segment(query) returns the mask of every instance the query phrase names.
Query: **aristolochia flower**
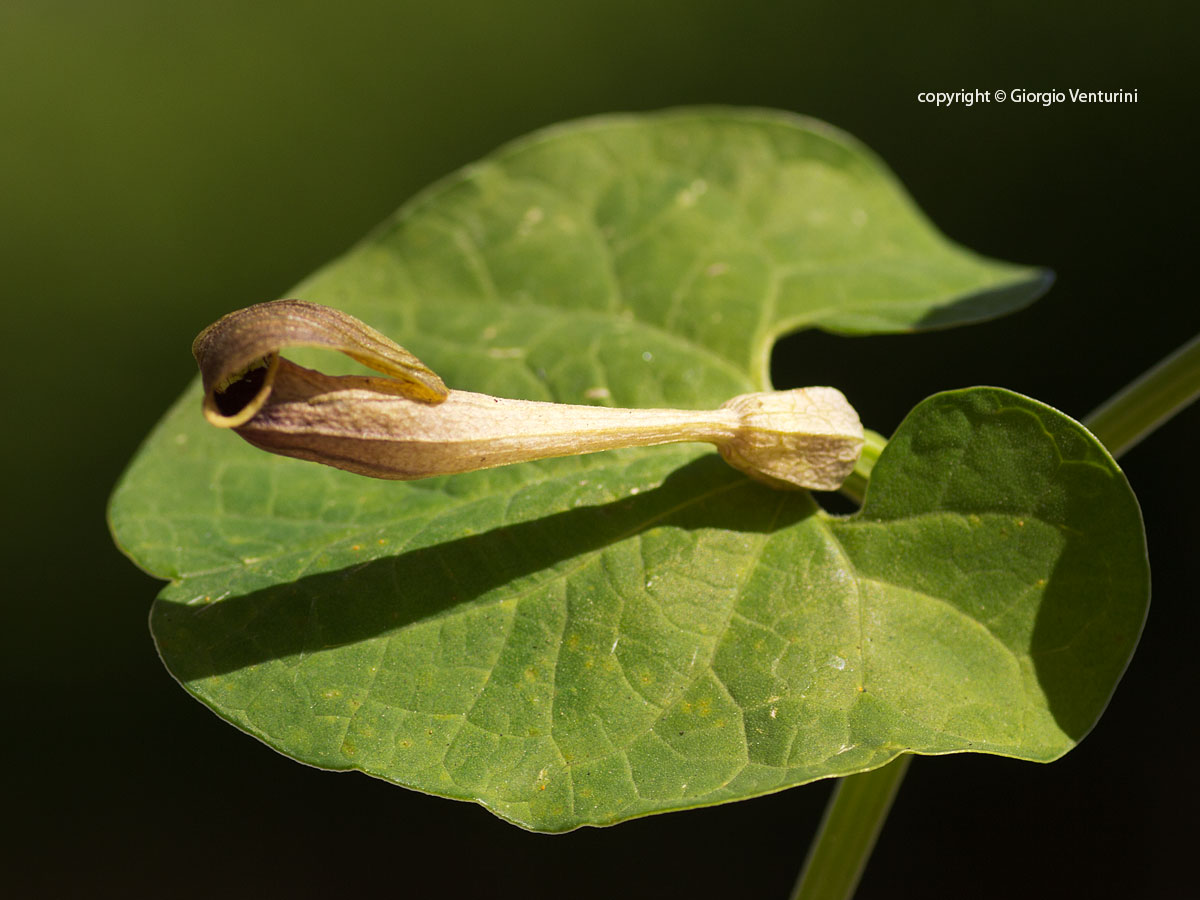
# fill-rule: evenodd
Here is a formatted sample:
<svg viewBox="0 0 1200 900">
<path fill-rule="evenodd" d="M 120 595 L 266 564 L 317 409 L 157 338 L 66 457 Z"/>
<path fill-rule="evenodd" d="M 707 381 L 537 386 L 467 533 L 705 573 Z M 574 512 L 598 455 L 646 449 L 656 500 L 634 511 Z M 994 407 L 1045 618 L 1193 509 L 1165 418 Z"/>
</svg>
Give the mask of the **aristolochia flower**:
<svg viewBox="0 0 1200 900">
<path fill-rule="evenodd" d="M 279 300 L 232 312 L 204 330 L 192 344 L 205 387 L 204 414 L 213 425 L 230 428 L 258 448 L 379 478 L 411 479 L 469 471 L 551 457 L 685 441 L 714 443 L 729 464 L 772 486 L 836 490 L 855 466 L 865 441 L 858 415 L 838 389 L 819 387 L 738 395 L 715 410 L 627 409 L 506 399 L 446 388 L 441 379 L 411 354 L 351 315 L 302 300 Z M 336 349 L 386 376 L 331 376 L 296 365 L 278 355 L 287 346 L 315 346 Z"/>
</svg>

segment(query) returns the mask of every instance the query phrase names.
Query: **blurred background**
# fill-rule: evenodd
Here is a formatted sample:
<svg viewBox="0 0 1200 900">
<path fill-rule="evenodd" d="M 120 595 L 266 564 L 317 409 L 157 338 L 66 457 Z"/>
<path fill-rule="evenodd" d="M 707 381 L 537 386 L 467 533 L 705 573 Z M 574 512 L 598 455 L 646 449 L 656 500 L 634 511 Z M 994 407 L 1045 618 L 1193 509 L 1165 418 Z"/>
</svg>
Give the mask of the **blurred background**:
<svg viewBox="0 0 1200 900">
<path fill-rule="evenodd" d="M 357 775 L 322 773 L 289 761 L 223 723 L 183 692 L 158 663 L 145 621 L 158 585 L 114 550 L 103 519 L 107 495 L 142 438 L 195 372 L 188 348 L 197 330 L 228 310 L 285 295 L 292 284 L 349 246 L 421 187 L 536 127 L 594 113 L 716 103 L 777 107 L 820 117 L 856 135 L 884 158 L 943 232 L 985 255 L 1056 269 L 1057 286 L 1030 310 L 993 323 L 943 333 L 851 340 L 810 333 L 781 341 L 773 361 L 776 384 L 837 383 L 871 426 L 888 433 L 917 401 L 936 390 L 989 382 L 1027 393 L 1078 417 L 1200 329 L 1192 262 L 1197 184 L 1182 126 L 1195 117 L 1194 13 L 1179 4 L 1034 3 L 861 5 L 695 1 L 311 2 L 0 0 L 0 266 L 5 321 L 4 572 L 5 805 L 13 833 L 2 843 L 11 895 L 323 896 L 332 891 L 417 890 L 431 878 L 447 896 L 787 896 L 830 790 L 820 783 L 753 801 L 551 837 L 524 833 L 472 805 L 434 799 Z M 1200 410 L 1190 409 L 1122 460 L 1145 513 L 1156 591 L 1143 642 L 1104 719 L 1078 749 L 1049 767 L 975 755 L 915 760 L 858 896 L 1169 895 L 1191 874 L 1194 852 L 1182 824 L 1197 800 L 1192 703 L 1198 488 L 1184 470 L 1194 458 Z M 981 105 L 938 109 L 915 100 L 920 90 L 1068 90 L 1138 90 L 1137 105 Z"/>
</svg>

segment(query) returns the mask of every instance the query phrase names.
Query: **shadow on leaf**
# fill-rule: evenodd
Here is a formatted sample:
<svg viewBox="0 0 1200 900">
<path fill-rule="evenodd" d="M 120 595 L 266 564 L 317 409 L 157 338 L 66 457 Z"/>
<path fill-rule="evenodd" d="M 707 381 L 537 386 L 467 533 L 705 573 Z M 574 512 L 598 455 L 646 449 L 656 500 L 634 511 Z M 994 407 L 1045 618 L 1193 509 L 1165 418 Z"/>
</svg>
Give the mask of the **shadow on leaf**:
<svg viewBox="0 0 1200 900">
<path fill-rule="evenodd" d="M 1044 269 L 1032 271 L 1027 278 L 994 288 L 980 290 L 966 295 L 954 302 L 933 308 L 916 324 L 916 330 L 948 328 L 1003 316 L 1026 307 L 1047 292 L 1053 284 L 1054 278 L 1053 272 Z"/>
<path fill-rule="evenodd" d="M 529 586 L 564 576 L 572 561 L 654 528 L 700 529 L 764 533 L 786 528 L 818 511 L 809 493 L 767 489 L 734 471 L 712 453 L 676 469 L 656 489 L 598 506 L 582 507 L 331 572 L 320 573 L 202 607 L 158 600 L 150 621 L 162 659 L 182 683 L 215 676 L 263 663 L 367 640 L 480 600 L 494 590 L 528 580 Z"/>
<path fill-rule="evenodd" d="M 1100 718 L 1138 643 L 1148 610 L 1150 575 L 1144 537 L 1140 539 L 1141 519 L 1137 502 L 1122 476 L 1112 477 L 1097 467 L 1063 467 L 1059 477 L 1069 481 L 1062 527 L 1067 539 L 1045 587 L 1028 649 L 1051 712 L 1060 728 L 1076 742 L 1082 740 Z"/>
</svg>

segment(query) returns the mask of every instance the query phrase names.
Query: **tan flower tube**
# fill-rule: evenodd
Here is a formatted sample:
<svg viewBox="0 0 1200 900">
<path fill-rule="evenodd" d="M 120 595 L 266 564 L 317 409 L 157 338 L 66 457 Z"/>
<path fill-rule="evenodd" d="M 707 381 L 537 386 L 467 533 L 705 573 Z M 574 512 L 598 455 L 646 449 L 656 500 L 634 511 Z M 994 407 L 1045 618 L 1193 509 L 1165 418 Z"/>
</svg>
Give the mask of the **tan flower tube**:
<svg viewBox="0 0 1200 900">
<path fill-rule="evenodd" d="M 347 313 L 301 300 L 282 300 L 255 305 L 229 314 L 201 332 L 192 345 L 205 388 L 204 413 L 211 424 L 232 429 L 251 444 L 270 452 L 318 462 L 360 474 L 387 479 L 411 479 L 464 472 L 551 457 L 685 441 L 713 442 L 730 465 L 774 487 L 836 490 L 856 465 L 865 437 L 857 413 L 836 388 L 816 387 L 738 395 L 715 410 L 627 409 L 506 399 L 446 388 L 443 381 L 410 353 Z M 387 376 L 331 376 L 290 363 L 277 354 L 288 346 L 316 346 L 338 350 Z"/>
</svg>

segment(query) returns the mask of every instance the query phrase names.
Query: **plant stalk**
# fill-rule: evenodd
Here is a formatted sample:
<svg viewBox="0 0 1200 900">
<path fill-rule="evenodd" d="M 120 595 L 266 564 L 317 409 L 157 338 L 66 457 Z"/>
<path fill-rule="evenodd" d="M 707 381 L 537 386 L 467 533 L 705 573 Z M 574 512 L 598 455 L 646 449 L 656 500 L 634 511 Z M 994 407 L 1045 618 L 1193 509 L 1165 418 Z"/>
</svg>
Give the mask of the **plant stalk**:
<svg viewBox="0 0 1200 900">
<path fill-rule="evenodd" d="M 792 895 L 792 900 L 835 900 L 852 897 L 912 757 L 906 754 L 879 769 L 841 779 L 831 798 Z M 1083 420 L 1085 425 L 1117 459 L 1200 396 L 1200 334 L 1107 400 Z M 870 470 L 878 456 L 874 432 L 869 432 L 861 463 L 841 491 L 862 502 Z"/>
<path fill-rule="evenodd" d="M 904 753 L 886 766 L 864 773 L 842 778 L 836 786 L 801 874 L 791 896 L 793 900 L 835 900 L 852 898 L 912 757 Z"/>
<path fill-rule="evenodd" d="M 870 475 L 887 441 L 880 433 L 864 428 L 864 442 L 861 454 L 851 473 L 841 485 L 839 492 L 861 506 L 864 502 Z"/>
<path fill-rule="evenodd" d="M 1118 458 L 1200 396 L 1200 334 L 1191 340 L 1099 406 L 1082 421 L 1114 456 Z"/>
</svg>

